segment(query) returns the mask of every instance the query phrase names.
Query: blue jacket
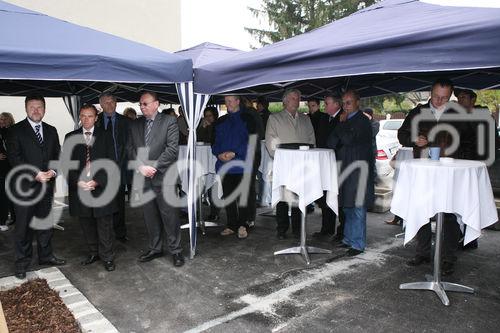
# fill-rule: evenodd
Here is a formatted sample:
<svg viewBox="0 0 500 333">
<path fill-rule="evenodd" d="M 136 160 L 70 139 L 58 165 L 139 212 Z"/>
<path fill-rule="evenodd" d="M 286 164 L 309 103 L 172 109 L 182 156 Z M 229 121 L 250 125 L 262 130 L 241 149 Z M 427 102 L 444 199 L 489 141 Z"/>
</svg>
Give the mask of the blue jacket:
<svg viewBox="0 0 500 333">
<path fill-rule="evenodd" d="M 233 160 L 239 160 L 243 161 L 246 159 L 249 140 L 249 135 L 258 133 L 257 132 L 255 121 L 252 116 L 247 113 L 251 111 L 241 110 L 234 113 L 229 113 L 218 119 L 215 126 L 215 141 L 212 147 L 212 152 L 216 157 L 223 152 L 234 152 L 235 156 Z M 228 173 L 233 174 L 242 174 L 244 170 L 240 167 L 233 167 L 229 169 Z M 218 159 L 216 163 L 216 171 L 218 172 L 222 166 L 226 163 Z M 258 140 L 256 147 L 260 148 Z"/>
</svg>

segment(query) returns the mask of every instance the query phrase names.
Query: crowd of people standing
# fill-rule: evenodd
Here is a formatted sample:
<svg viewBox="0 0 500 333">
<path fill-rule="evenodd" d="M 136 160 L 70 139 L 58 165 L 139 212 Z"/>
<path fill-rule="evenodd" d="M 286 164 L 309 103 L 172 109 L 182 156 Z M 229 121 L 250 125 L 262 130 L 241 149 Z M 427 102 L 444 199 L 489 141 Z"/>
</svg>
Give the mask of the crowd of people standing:
<svg viewBox="0 0 500 333">
<path fill-rule="evenodd" d="M 12 117 L 4 113 L 0 117 L 0 176 L 4 185 L 9 169 L 26 164 L 30 167 L 15 174 L 21 185 L 13 193 L 20 198 L 28 192 L 29 197 L 14 201 L 14 205 L 3 205 L 0 217 L 0 230 L 7 230 L 7 215 L 16 220 L 14 235 L 15 253 L 15 276 L 24 278 L 31 262 L 33 237 L 37 239 L 39 264 L 62 265 L 66 262 L 54 255 L 51 243 L 52 228 L 37 229 L 29 225 L 33 218 L 45 218 L 51 210 L 56 176 L 62 173 L 69 185 L 69 214 L 80 221 L 89 254 L 81 263 L 87 266 L 101 259 L 107 272 L 115 270 L 113 245 L 114 241 L 127 242 L 129 238 L 125 221 L 125 192 L 139 188 L 139 203 L 148 235 L 147 249 L 138 257 L 138 262 L 147 262 L 162 256 L 167 251 L 171 254 L 173 264 L 178 267 L 184 264 L 181 242 L 179 208 L 174 204 L 179 196 L 179 174 L 174 166 L 178 159 L 180 143 L 189 132 L 180 128 L 181 119 L 169 110 L 159 111 L 160 102 L 155 92 L 143 92 L 139 104 L 142 116 L 138 117 L 134 109 L 129 109 L 122 115 L 116 112 L 117 99 L 107 92 L 99 97 L 101 114 L 94 105 L 82 105 L 79 114 L 81 127 L 65 136 L 63 149 L 78 166 L 68 171 L 53 165 L 49 161 L 58 160 L 61 150 L 56 128 L 44 122 L 45 100 L 42 96 L 28 96 L 25 101 L 27 118 L 14 125 Z M 262 194 L 262 175 L 257 171 L 261 160 L 261 140 L 265 140 L 265 146 L 271 158 L 280 146 L 288 144 L 305 144 L 315 147 L 334 150 L 338 164 L 338 174 L 347 173 L 339 185 L 338 214 L 326 205 L 326 193 L 316 201 L 322 212 L 321 229 L 312 236 L 333 240 L 334 246 L 346 248 L 348 257 L 365 252 L 367 211 L 374 205 L 375 166 L 377 122 L 373 118 L 373 111 L 361 109 L 361 99 L 357 90 L 347 90 L 340 94 L 328 94 L 323 97 L 325 112 L 320 111 L 320 99 L 314 98 L 307 100 L 309 114 L 298 112 L 302 93 L 296 89 L 284 91 L 282 112 L 269 113 L 269 104 L 263 97 L 257 100 L 256 108 L 238 95 L 227 95 L 224 99 L 228 114 L 219 117 L 216 107 L 206 107 L 202 121 L 196 131 L 199 140 L 209 144 L 216 159 L 215 172 L 223 171 L 222 184 L 227 225 L 219 234 L 246 239 L 255 223 L 257 193 Z M 449 80 L 441 79 L 432 84 L 430 102 L 411 110 L 397 134 L 402 146 L 412 147 L 416 158 L 422 157 L 422 151 L 433 145 L 440 145 L 442 154 L 452 143 L 448 135 L 440 133 L 432 140 L 426 136 L 439 123 L 441 114 L 455 112 L 447 105 L 453 91 L 453 85 Z M 285 190 L 284 197 L 276 206 L 276 238 L 284 240 L 290 227 L 294 238 L 299 236 L 300 209 L 294 204 L 297 195 Z M 459 243 L 460 231 L 454 214 L 445 214 L 443 274 L 451 274 L 456 260 L 455 251 Z M 451 156 L 468 159 L 482 159 L 472 145 L 476 138 L 475 127 L 469 123 L 452 125 L 460 134 L 459 148 Z M 429 224 L 421 228 L 417 236 L 417 255 L 407 264 L 414 266 L 430 261 L 431 230 Z M 434 121 L 418 123 L 419 134 L 415 141 L 411 135 L 412 121 L 426 107 L 437 117 Z M 112 161 L 117 171 L 112 175 L 96 167 L 101 159 Z M 467 90 L 459 93 L 459 103 L 470 110 L 472 96 Z M 117 189 L 104 206 L 99 200 L 109 186 Z M 38 201 L 28 206 L 21 201 L 39 197 Z M 361 187 L 365 191 L 360 201 L 358 193 Z M 1 202 L 9 202 L 4 190 Z M 214 208 L 210 215 L 219 215 L 219 210 Z M 368 177 L 363 177 L 363 167 L 367 170 Z"/>
</svg>

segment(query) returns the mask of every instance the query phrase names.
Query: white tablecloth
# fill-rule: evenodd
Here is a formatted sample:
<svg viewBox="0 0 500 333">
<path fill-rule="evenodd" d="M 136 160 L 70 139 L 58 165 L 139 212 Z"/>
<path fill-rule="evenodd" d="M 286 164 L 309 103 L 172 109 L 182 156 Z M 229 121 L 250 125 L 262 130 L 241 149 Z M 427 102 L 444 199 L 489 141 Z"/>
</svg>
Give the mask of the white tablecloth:
<svg viewBox="0 0 500 333">
<path fill-rule="evenodd" d="M 215 162 L 216 164 L 217 159 L 212 153 L 211 147 L 209 144 L 205 144 L 201 145 L 197 144 L 195 148 L 196 148 L 196 161 L 200 164 L 201 168 L 197 173 L 199 177 L 203 177 L 205 189 L 208 189 L 214 185 L 216 181 Z M 186 161 L 187 149 L 187 145 L 179 145 L 178 169 L 179 171 L 182 189 L 187 194 L 188 184 L 188 174 L 186 166 L 187 160 Z"/>
<path fill-rule="evenodd" d="M 337 170 L 335 154 L 333 150 L 325 149 L 294 150 L 286 149 L 277 149 L 274 156 L 273 173 L 272 200 L 272 206 L 276 205 L 280 201 L 286 201 L 285 196 L 285 189 L 292 192 L 298 196 L 299 207 L 304 214 L 306 213 L 306 206 L 323 196 L 323 191 L 327 191 L 327 205 L 338 215 L 338 191 Z"/>
<path fill-rule="evenodd" d="M 432 161 L 428 159 L 415 159 L 401 162 L 399 170 L 399 174 L 392 201 L 391 212 L 401 217 L 406 221 L 405 244 L 411 240 L 422 226 L 429 223 L 429 219 L 439 212 L 454 213 L 458 216 L 459 223 L 467 225 L 466 233 L 464 241 L 465 244 L 479 237 L 482 229 L 496 222 L 498 217 L 490 181 L 486 167 L 483 162 L 466 160 Z"/>
<path fill-rule="evenodd" d="M 414 158 L 413 155 L 413 148 L 411 147 L 402 147 L 397 151 L 396 160 L 395 170 L 394 172 L 393 181 L 396 182 L 399 172 L 399 165 L 400 165 L 402 161 L 408 160 L 412 160 Z"/>
<path fill-rule="evenodd" d="M 261 140 L 261 161 L 259 166 L 258 171 L 262 173 L 264 181 L 269 182 L 270 182 L 272 178 L 273 160 L 268 151 L 265 145 L 265 140 Z"/>
</svg>

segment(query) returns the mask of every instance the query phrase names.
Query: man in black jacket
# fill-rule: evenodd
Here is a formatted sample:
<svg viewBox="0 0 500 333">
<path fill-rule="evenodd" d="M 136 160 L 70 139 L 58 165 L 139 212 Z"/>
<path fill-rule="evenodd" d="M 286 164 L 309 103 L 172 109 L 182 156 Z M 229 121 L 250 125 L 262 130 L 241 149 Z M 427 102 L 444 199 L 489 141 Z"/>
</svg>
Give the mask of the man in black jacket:
<svg viewBox="0 0 500 333">
<path fill-rule="evenodd" d="M 11 184 L 15 184 L 19 179 L 21 187 L 14 189 L 13 198 L 16 215 L 16 224 L 14 238 L 16 259 L 15 264 L 15 276 L 20 279 L 24 279 L 32 257 L 32 246 L 33 236 L 36 235 L 38 252 L 39 264 L 44 265 L 64 265 L 65 261 L 54 256 L 52 249 L 51 240 L 53 233 L 52 228 L 39 230 L 34 230 L 30 224 L 34 218 L 46 218 L 51 211 L 54 192 L 55 180 L 57 174 L 55 170 L 49 168 L 49 161 L 58 160 L 60 151 L 60 145 L 57 130 L 53 127 L 42 121 L 45 114 L 45 99 L 41 96 L 28 96 L 25 100 L 25 106 L 27 118 L 11 127 L 8 134 L 7 145 L 8 160 L 13 168 L 24 166 L 22 170 L 14 174 Z"/>
<path fill-rule="evenodd" d="M 339 123 L 342 110 L 342 100 L 340 96 L 331 94 L 325 96 L 324 100 L 325 104 L 325 110 L 324 117 L 322 116 L 318 125 L 318 132 L 316 135 L 317 144 L 318 148 L 328 148 L 326 144 L 328 137 Z M 317 237 L 320 238 L 325 236 L 331 238 L 335 233 L 335 229 L 336 215 L 326 202 L 326 192 L 325 190 L 323 197 L 316 201 L 322 210 L 322 226 L 320 231 L 313 234 L 313 237 Z M 337 229 L 337 234 L 334 240 L 341 241 L 343 238 L 344 214 L 340 207 L 339 210 L 339 225 Z"/>
<path fill-rule="evenodd" d="M 427 153 L 427 148 L 433 146 L 437 146 L 441 147 L 441 156 L 444 156 L 445 149 L 451 146 L 453 142 L 451 134 L 447 131 L 439 131 L 432 142 L 428 136 L 429 132 L 437 126 L 445 124 L 454 127 L 460 135 L 460 142 L 457 150 L 453 152 L 450 156 L 455 158 L 470 159 L 469 145 L 465 143 L 468 138 L 467 134 L 468 124 L 465 122 L 453 122 L 445 121 L 440 119 L 444 113 L 449 114 L 456 113 L 454 109 L 447 108 L 447 104 L 453 92 L 453 83 L 447 79 L 438 79 L 433 84 L 431 90 L 431 99 L 427 104 L 418 106 L 409 112 L 398 132 L 398 138 L 400 143 L 406 147 L 413 147 L 414 157 L 419 158 L 424 157 Z M 444 214 L 443 233 L 444 233 L 443 242 L 443 255 L 442 275 L 449 275 L 453 273 L 456 259 L 455 252 L 457 249 L 460 236 L 460 229 L 455 214 Z M 432 236 L 430 223 L 426 223 L 417 233 L 417 241 L 416 256 L 411 260 L 406 263 L 410 266 L 416 266 L 430 262 L 431 250 L 431 240 Z M 418 122 L 417 129 L 418 133 L 415 142 L 412 138 L 412 124 L 415 118 L 422 114 L 423 110 L 429 110 L 435 118 Z"/>
<path fill-rule="evenodd" d="M 373 205 L 374 197 L 374 187 L 372 173 L 374 155 L 372 148 L 372 128 L 369 120 L 360 110 L 360 95 L 354 90 L 348 90 L 343 94 L 342 99 L 344 112 L 340 115 L 339 122 L 328 139 L 327 143 L 329 148 L 335 149 L 337 160 L 341 162 L 340 167 L 340 173 L 344 172 L 353 165 L 360 165 L 351 171 L 339 185 L 339 204 L 345 215 L 344 235 L 341 246 L 348 248 L 347 255 L 354 256 L 363 252 L 366 245 L 366 210 Z M 358 200 L 358 191 L 364 191 L 365 195 Z"/>
<path fill-rule="evenodd" d="M 80 119 L 82 127 L 67 134 L 65 138 L 64 153 L 71 153 L 71 161 L 79 161 L 78 168 L 69 170 L 67 177 L 69 192 L 69 207 L 70 215 L 78 217 L 89 249 L 89 255 L 82 263 L 82 265 L 89 265 L 100 259 L 104 262 L 104 268 L 108 271 L 115 270 L 113 247 L 113 213 L 117 211 L 117 206 L 113 196 L 110 201 L 101 196 L 112 177 L 102 169 L 97 169 L 97 160 L 102 159 L 109 161 L 114 161 L 114 151 L 111 133 L 94 126 L 97 119 L 97 109 L 92 105 L 84 105 L 80 110 Z M 89 200 L 91 204 L 82 202 L 83 195 Z M 79 143 L 72 147 L 71 138 Z"/>
<path fill-rule="evenodd" d="M 107 131 L 111 132 L 113 144 L 115 151 L 114 157 L 117 164 L 120 169 L 121 185 L 116 196 L 116 202 L 118 206 L 118 211 L 113 216 L 113 224 L 116 239 L 125 243 L 128 239 L 125 221 L 125 187 L 127 183 L 128 169 L 128 162 L 126 150 L 128 137 L 128 131 L 131 120 L 125 116 L 121 115 L 116 112 L 116 105 L 117 101 L 115 96 L 110 93 L 103 93 L 99 98 L 99 102 L 103 110 L 99 115 L 95 126 L 103 128 Z"/>
</svg>

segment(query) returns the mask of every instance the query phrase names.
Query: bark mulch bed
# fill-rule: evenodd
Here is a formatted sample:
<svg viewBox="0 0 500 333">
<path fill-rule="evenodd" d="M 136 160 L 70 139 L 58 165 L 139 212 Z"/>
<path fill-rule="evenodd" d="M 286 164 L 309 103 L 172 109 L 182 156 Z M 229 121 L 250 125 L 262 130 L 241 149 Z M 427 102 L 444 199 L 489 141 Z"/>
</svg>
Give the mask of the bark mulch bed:
<svg viewBox="0 0 500 333">
<path fill-rule="evenodd" d="M 8 327 L 10 333 L 25 333 L 29 332 L 52 333 L 60 332 L 63 333 L 80 333 L 81 331 L 76 320 L 59 296 L 57 292 L 50 288 L 45 279 L 33 279 L 15 288 L 4 291 L 0 291 L 0 300 L 2 304 Z"/>
</svg>

